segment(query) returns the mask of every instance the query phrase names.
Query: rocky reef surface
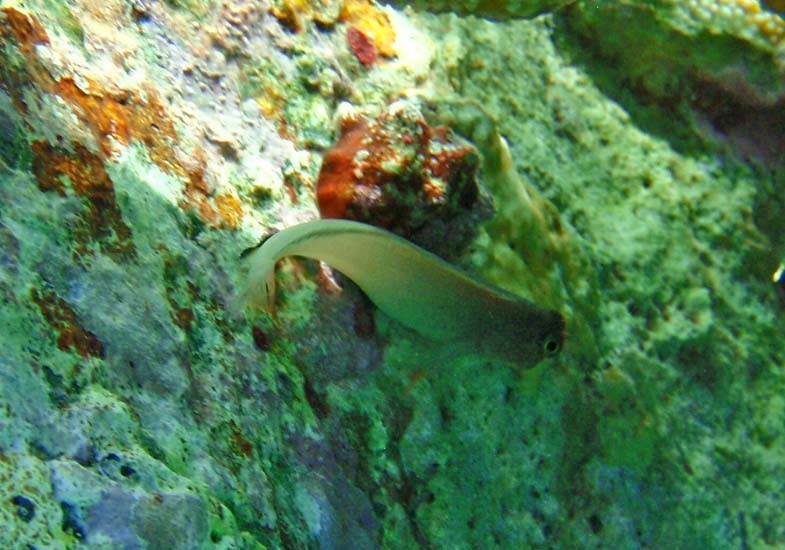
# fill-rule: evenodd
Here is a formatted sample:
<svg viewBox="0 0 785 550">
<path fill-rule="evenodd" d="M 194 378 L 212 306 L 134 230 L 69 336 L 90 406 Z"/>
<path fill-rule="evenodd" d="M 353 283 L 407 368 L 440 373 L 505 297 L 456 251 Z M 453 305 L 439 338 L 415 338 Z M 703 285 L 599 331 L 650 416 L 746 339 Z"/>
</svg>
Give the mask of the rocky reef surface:
<svg viewBox="0 0 785 550">
<path fill-rule="evenodd" d="M 368 0 L 68 0 L 0 0 L 0 526 L 2 548 L 324 548 L 760 548 L 785 546 L 785 338 L 785 233 L 784 2 L 745 0 L 395 2 L 394 7 Z M 274 316 L 243 307 L 243 251 L 274 230 L 319 217 L 319 208 L 397 229 L 498 286 L 565 314 L 568 334 L 562 354 L 526 372 L 422 338 L 379 313 L 350 282 L 328 283 L 313 261 L 285 261 L 280 265 L 278 306 Z"/>
</svg>

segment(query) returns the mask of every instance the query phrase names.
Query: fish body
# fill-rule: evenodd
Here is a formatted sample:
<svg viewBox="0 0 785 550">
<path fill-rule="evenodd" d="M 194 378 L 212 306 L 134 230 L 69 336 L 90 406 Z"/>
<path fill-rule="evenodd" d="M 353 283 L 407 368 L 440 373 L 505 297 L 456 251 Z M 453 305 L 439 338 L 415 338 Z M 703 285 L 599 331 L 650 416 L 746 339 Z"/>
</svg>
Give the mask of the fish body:
<svg viewBox="0 0 785 550">
<path fill-rule="evenodd" d="M 469 346 L 473 350 L 509 360 L 526 368 L 534 367 L 543 357 L 559 352 L 564 340 L 564 320 L 560 313 L 543 308 L 529 301 L 484 282 L 449 264 L 437 256 L 388 231 L 370 225 L 346 220 L 323 219 L 293 226 L 272 235 L 249 255 L 250 266 L 247 293 L 247 298 L 251 303 L 272 309 L 275 299 L 275 263 L 284 256 L 296 255 L 324 261 L 356 283 L 379 309 L 402 324 L 433 340 Z"/>
</svg>

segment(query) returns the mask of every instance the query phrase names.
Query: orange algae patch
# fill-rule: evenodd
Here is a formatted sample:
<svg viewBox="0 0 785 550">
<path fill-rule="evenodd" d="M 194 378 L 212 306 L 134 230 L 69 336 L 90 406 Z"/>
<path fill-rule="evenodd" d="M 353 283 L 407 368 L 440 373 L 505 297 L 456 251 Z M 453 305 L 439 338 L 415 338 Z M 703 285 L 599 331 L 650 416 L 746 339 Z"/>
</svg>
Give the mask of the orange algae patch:
<svg viewBox="0 0 785 550">
<path fill-rule="evenodd" d="M 80 326 L 77 316 L 72 307 L 65 301 L 50 290 L 40 290 L 31 288 L 31 297 L 46 321 L 54 330 L 58 332 L 57 345 L 60 350 L 67 351 L 74 351 L 84 358 L 91 357 L 104 358 L 104 346 L 93 333 Z"/>
<path fill-rule="evenodd" d="M 34 156 L 32 168 L 40 189 L 44 191 L 54 191 L 62 196 L 66 195 L 67 184 L 73 192 L 83 200 L 86 210 L 80 217 L 74 229 L 74 237 L 76 244 L 73 254 L 75 260 L 94 255 L 93 245 L 97 244 L 100 250 L 118 262 L 123 262 L 136 258 L 136 251 L 130 228 L 123 221 L 121 212 L 116 202 L 113 184 L 103 165 L 102 159 L 81 145 L 75 145 L 73 153 L 54 146 L 45 141 L 37 141 L 32 144 Z"/>
<path fill-rule="evenodd" d="M 225 193 L 216 196 L 214 201 L 221 218 L 225 221 L 227 227 L 234 229 L 238 227 L 243 215 L 242 209 L 242 205 L 238 197 L 229 193 Z"/>
<path fill-rule="evenodd" d="M 1 11 L 5 14 L 8 27 L 13 34 L 23 53 L 30 53 L 36 44 L 49 44 L 49 38 L 45 30 L 36 19 L 11 7 L 4 7 Z M 4 34 L 0 28 L 0 35 Z"/>
<path fill-rule="evenodd" d="M 337 16 L 337 4 L 338 0 L 277 0 L 273 5 L 270 11 L 284 25 L 295 32 L 299 32 L 303 31 L 309 21 L 314 21 L 322 25 L 328 26 L 334 24 Z"/>
<path fill-rule="evenodd" d="M 389 17 L 380 7 L 370 0 L 345 0 L 340 15 L 340 20 L 359 31 L 372 42 L 378 52 L 384 57 L 394 57 L 396 53 L 394 46 L 396 35 Z"/>
<path fill-rule="evenodd" d="M 174 147 L 179 141 L 177 134 L 155 92 L 146 89 L 147 100 L 143 99 L 139 92 L 125 90 L 113 92 L 100 88 L 94 81 L 88 81 L 87 90 L 82 90 L 69 76 L 53 84 L 55 92 L 67 101 L 78 108 L 80 117 L 92 130 L 105 155 L 109 157 L 116 153 L 116 144 L 126 146 L 133 140 L 142 141 L 151 160 L 164 171 L 178 175 L 186 179 L 186 199 L 179 204 L 183 208 L 194 207 L 205 222 L 215 227 L 236 229 L 243 217 L 241 205 L 233 195 L 225 194 L 216 196 L 214 205 L 210 200 L 211 195 L 204 180 L 206 159 L 201 151 L 195 151 L 196 168 L 188 168 L 174 161 L 175 155 Z"/>
<path fill-rule="evenodd" d="M 343 218 L 354 199 L 354 158 L 357 152 L 362 148 L 368 129 L 368 121 L 362 118 L 345 122 L 341 130 L 341 136 L 337 143 L 324 156 L 317 186 L 317 200 L 322 218 Z"/>
<path fill-rule="evenodd" d="M 184 210 L 194 209 L 198 214 L 200 219 L 214 228 L 223 228 L 236 230 L 243 218 L 242 204 L 234 195 L 229 193 L 223 193 L 213 197 L 214 193 L 210 189 L 205 179 L 205 169 L 207 162 L 204 152 L 200 149 L 196 149 L 193 154 L 193 166 L 187 168 L 177 165 L 187 179 L 185 190 L 185 199 L 178 204 Z"/>
<path fill-rule="evenodd" d="M 35 18 L 10 7 L 0 8 L 0 13 L 6 17 L 0 17 L 0 44 L 6 44 L 10 45 L 15 42 L 19 51 L 25 59 L 25 71 L 15 70 L 0 64 L 0 81 L 3 81 L 6 92 L 10 94 L 17 110 L 21 113 L 27 113 L 27 106 L 24 100 L 24 87 L 41 78 L 42 73 L 47 76 L 35 62 L 27 62 L 27 60 L 35 60 L 35 46 L 39 44 L 49 44 L 49 38 L 45 31 Z"/>
<path fill-rule="evenodd" d="M 125 90 L 111 91 L 103 88 L 95 81 L 88 79 L 85 89 L 80 88 L 71 77 L 65 77 L 53 83 L 53 91 L 77 109 L 77 116 L 91 128 L 105 155 L 110 157 L 117 153 L 114 143 L 127 146 L 132 139 L 142 141 L 147 148 L 151 160 L 164 170 L 171 172 L 177 170 L 171 161 L 172 155 L 171 147 L 178 139 L 172 123 L 167 117 L 164 108 L 152 90 L 145 91 L 149 98 L 146 102 L 138 92 Z"/>
<path fill-rule="evenodd" d="M 16 79 L 12 91 L 17 109 L 23 113 L 27 111 L 20 90 L 27 85 L 41 94 L 48 92 L 56 94 L 72 107 L 76 116 L 93 134 L 101 152 L 101 159 L 90 153 L 86 147 L 76 144 L 74 156 L 54 146 L 34 145 L 34 151 L 39 167 L 39 184 L 41 188 L 64 193 L 64 183 L 55 181 L 62 175 L 67 175 L 76 186 L 87 179 L 89 172 L 101 174 L 97 183 L 90 188 L 90 219 L 100 222 L 94 229 L 88 229 L 92 222 L 86 221 L 81 231 L 86 235 L 96 232 L 100 233 L 108 227 L 117 234 L 117 241 L 123 241 L 130 230 L 117 231 L 121 219 L 111 190 L 111 200 L 108 200 L 111 183 L 100 163 L 106 158 L 111 159 L 133 141 L 141 141 L 145 146 L 149 159 L 165 172 L 179 176 L 186 180 L 186 200 L 181 203 L 182 208 L 195 208 L 204 222 L 213 227 L 236 228 L 242 218 L 242 211 L 231 198 L 220 198 L 221 205 L 214 205 L 203 181 L 205 159 L 199 155 L 197 168 L 187 168 L 177 160 L 175 147 L 180 141 L 173 124 L 156 92 L 148 88 L 143 91 L 108 89 L 93 79 L 83 78 L 84 84 L 78 84 L 74 77 L 67 76 L 56 80 L 40 62 L 33 47 L 37 44 L 45 44 L 49 42 L 47 33 L 35 18 L 12 8 L 0 8 L 5 18 L 0 18 L 0 39 L 17 42 L 18 50 L 25 55 L 24 78 L 17 74 L 5 75 Z M 108 207 L 104 213 L 97 193 L 99 188 L 104 188 L 103 196 Z M 44 168 L 47 156 L 56 160 L 53 167 Z M 130 244 L 117 252 L 122 255 L 134 249 Z M 204 193 L 193 192 L 194 187 L 206 189 Z M 86 237 L 81 242 L 90 242 L 92 238 Z"/>
</svg>

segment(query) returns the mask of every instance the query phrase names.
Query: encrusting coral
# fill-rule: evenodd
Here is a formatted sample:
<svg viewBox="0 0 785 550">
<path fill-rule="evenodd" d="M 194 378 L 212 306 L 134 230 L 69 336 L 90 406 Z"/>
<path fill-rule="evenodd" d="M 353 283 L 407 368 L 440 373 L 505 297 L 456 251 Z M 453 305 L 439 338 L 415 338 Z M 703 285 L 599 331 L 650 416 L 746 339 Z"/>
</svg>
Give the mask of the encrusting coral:
<svg viewBox="0 0 785 550">
<path fill-rule="evenodd" d="M 415 99 L 399 99 L 388 106 L 380 115 L 371 120 L 350 110 L 341 116 L 339 140 L 324 156 L 317 183 L 317 202 L 322 217 L 356 220 L 379 226 L 420 243 L 433 250 L 449 255 L 448 248 L 458 250 L 464 246 L 473 233 L 474 224 L 489 213 L 488 199 L 481 191 L 478 180 L 479 156 L 476 148 L 443 125 L 429 126 Z"/>
</svg>

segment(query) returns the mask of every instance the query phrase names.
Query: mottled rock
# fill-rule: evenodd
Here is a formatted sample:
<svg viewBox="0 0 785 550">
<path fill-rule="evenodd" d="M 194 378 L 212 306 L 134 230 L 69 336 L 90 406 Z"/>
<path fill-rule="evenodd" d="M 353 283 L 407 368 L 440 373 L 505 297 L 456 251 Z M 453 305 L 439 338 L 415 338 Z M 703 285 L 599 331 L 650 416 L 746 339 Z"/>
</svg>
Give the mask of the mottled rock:
<svg viewBox="0 0 785 550">
<path fill-rule="evenodd" d="M 476 148 L 445 126 L 430 126 L 421 112 L 416 100 L 401 99 L 389 105 L 384 112 L 371 120 L 352 112 L 345 114 L 340 123 L 340 135 L 336 144 L 325 154 L 317 182 L 317 202 L 322 217 L 352 219 L 386 228 L 442 255 L 455 256 L 474 235 L 476 223 L 490 215 L 489 199 L 481 188 L 479 170 L 480 158 Z"/>
</svg>

